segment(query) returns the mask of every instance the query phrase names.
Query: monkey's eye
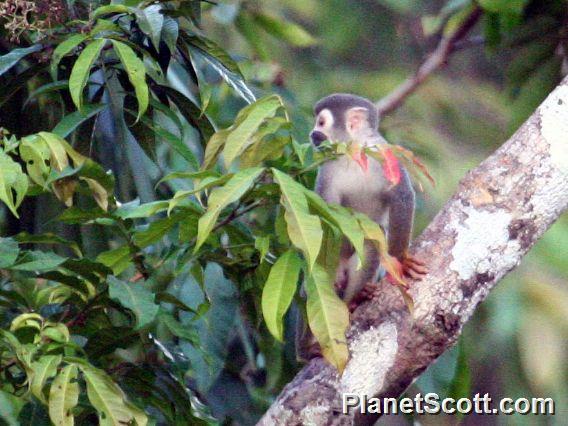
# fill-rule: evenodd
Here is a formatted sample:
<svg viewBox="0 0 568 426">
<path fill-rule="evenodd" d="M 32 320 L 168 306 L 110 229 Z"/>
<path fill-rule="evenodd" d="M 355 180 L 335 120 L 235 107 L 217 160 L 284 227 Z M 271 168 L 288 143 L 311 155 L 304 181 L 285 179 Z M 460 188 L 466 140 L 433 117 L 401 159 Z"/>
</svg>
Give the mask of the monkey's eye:
<svg viewBox="0 0 568 426">
<path fill-rule="evenodd" d="M 325 124 L 325 119 L 323 118 L 319 118 L 317 124 L 319 125 L 317 126 L 323 127 Z"/>
</svg>

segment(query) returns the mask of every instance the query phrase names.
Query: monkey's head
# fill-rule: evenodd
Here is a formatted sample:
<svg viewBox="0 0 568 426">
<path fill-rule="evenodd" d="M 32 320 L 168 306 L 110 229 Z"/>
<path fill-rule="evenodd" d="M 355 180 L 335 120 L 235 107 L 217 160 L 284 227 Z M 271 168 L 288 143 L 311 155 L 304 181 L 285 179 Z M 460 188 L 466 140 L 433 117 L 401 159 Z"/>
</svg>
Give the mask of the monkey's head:
<svg viewBox="0 0 568 426">
<path fill-rule="evenodd" d="M 324 98 L 317 102 L 314 108 L 315 124 L 310 136 L 312 142 L 315 146 L 319 146 L 325 140 L 348 142 L 346 141 L 358 140 L 368 134 L 375 132 L 378 126 L 378 112 L 374 104 L 369 100 L 359 96 L 348 94 L 333 94 Z"/>
</svg>

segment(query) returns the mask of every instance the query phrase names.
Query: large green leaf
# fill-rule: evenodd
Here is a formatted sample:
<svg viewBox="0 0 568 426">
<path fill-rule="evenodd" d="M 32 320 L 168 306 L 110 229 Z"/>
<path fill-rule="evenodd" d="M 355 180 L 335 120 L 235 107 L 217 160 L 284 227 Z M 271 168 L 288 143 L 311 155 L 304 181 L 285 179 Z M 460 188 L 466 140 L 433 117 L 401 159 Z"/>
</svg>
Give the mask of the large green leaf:
<svg viewBox="0 0 568 426">
<path fill-rule="evenodd" d="M 309 326 L 321 347 L 323 356 L 342 373 L 349 355 L 345 334 L 349 324 L 349 312 L 346 305 L 336 294 L 330 274 L 320 264 L 315 264 L 306 281 L 307 302 L 306 307 Z"/>
<path fill-rule="evenodd" d="M 59 64 L 63 57 L 69 54 L 81 43 L 85 41 L 89 37 L 85 34 L 74 34 L 59 44 L 53 52 L 52 59 L 50 67 L 50 72 L 53 80 L 57 80 L 57 76 L 58 68 Z"/>
<path fill-rule="evenodd" d="M 213 228 L 222 210 L 230 204 L 240 199 L 250 188 L 254 182 L 264 170 L 263 168 L 253 168 L 249 169 L 245 169 L 237 173 L 223 186 L 213 190 L 209 198 L 207 212 L 199 219 L 197 240 L 194 251 L 195 253 L 206 240 Z"/>
<path fill-rule="evenodd" d="M 96 115 L 107 106 L 103 104 L 95 104 L 91 105 L 84 105 L 82 111 L 76 111 L 67 115 L 53 128 L 52 133 L 64 138 L 71 134 L 73 131 L 83 123 Z"/>
<path fill-rule="evenodd" d="M 358 255 L 360 263 L 364 262 L 365 253 L 364 250 L 364 243 L 365 235 L 356 217 L 344 207 L 338 205 L 330 206 L 315 192 L 307 189 L 304 192 L 310 206 L 317 212 L 320 217 L 324 218 L 339 229 L 347 238 L 353 246 Z"/>
<path fill-rule="evenodd" d="M 33 251 L 28 251 L 19 259 L 18 263 L 10 268 L 14 270 L 36 272 L 49 271 L 56 268 L 67 260 L 67 259 L 51 252 Z"/>
<path fill-rule="evenodd" d="M 140 329 L 153 321 L 159 310 L 159 306 L 154 302 L 155 298 L 154 294 L 139 283 L 128 283 L 111 276 L 108 277 L 109 291 L 110 298 L 114 300 L 126 308 L 132 311 L 136 317 L 137 324 L 136 329 Z"/>
<path fill-rule="evenodd" d="M 36 52 L 42 49 L 41 45 L 37 44 L 26 48 L 21 48 L 13 49 L 8 53 L 0 57 L 0 76 L 10 70 L 14 66 L 22 59 L 28 55 L 32 53 Z"/>
<path fill-rule="evenodd" d="M 78 403 L 80 387 L 77 381 L 77 367 L 74 365 L 66 365 L 61 371 L 54 380 L 50 388 L 49 401 L 49 415 L 52 422 L 57 426 L 74 426 L 74 416 L 72 410 Z"/>
<path fill-rule="evenodd" d="M 284 117 L 275 117 L 266 121 L 253 136 L 251 143 L 239 157 L 239 165 L 244 168 L 256 166 L 268 159 L 274 159 L 281 156 L 285 146 L 291 143 L 290 133 L 291 125 Z"/>
<path fill-rule="evenodd" d="M 23 200 L 28 189 L 28 177 L 24 174 L 20 165 L 11 159 L 12 158 L 0 150 L 0 200 L 4 202 L 15 216 L 18 217 L 17 209 Z"/>
<path fill-rule="evenodd" d="M 61 355 L 43 355 L 39 360 L 32 363 L 31 366 L 33 373 L 30 384 L 30 388 L 34 396 L 44 403 L 47 403 L 43 390 L 47 380 L 53 377 L 57 374 L 57 368 L 61 362 L 62 358 Z"/>
<path fill-rule="evenodd" d="M 317 216 L 310 214 L 308 204 L 304 193 L 306 189 L 286 174 L 276 169 L 272 169 L 275 180 L 280 186 L 282 194 L 281 202 L 285 209 L 285 217 L 287 225 L 288 234 L 293 244 L 303 252 L 310 270 L 312 269 L 316 261 L 322 243 L 323 233 L 320 220 Z"/>
<path fill-rule="evenodd" d="M 251 90 L 246 84 L 238 66 L 225 51 L 212 41 L 203 37 L 181 33 L 180 37 L 190 48 L 192 54 L 208 63 L 225 81 L 231 87 L 248 103 L 252 103 L 257 99 Z"/>
<path fill-rule="evenodd" d="M 282 106 L 282 102 L 279 96 L 272 95 L 267 97 L 263 98 L 241 110 L 225 141 L 225 147 L 223 152 L 225 165 L 228 168 L 237 157 L 253 142 L 251 138 L 265 120 L 274 116 L 278 109 Z"/>
<path fill-rule="evenodd" d="M 125 5 L 117 4 L 109 4 L 111 5 L 106 5 L 98 7 L 93 11 L 91 19 L 94 21 L 100 17 L 109 14 L 119 14 L 130 13 L 134 10 Z"/>
<path fill-rule="evenodd" d="M 162 8 L 159 4 L 155 4 L 142 9 L 136 9 L 136 14 L 139 27 L 151 40 L 155 48 L 159 51 L 162 30 L 164 23 L 164 16 L 161 12 Z"/>
<path fill-rule="evenodd" d="M 91 403 L 97 410 L 99 417 L 100 426 L 113 426 L 131 424 L 134 420 L 138 426 L 146 426 L 147 422 L 147 417 L 144 412 L 128 403 L 124 394 L 118 385 L 103 371 L 85 363 L 77 363 L 82 372 L 87 386 L 87 395 Z"/>
<path fill-rule="evenodd" d="M 202 170 L 206 170 L 212 167 L 216 164 L 218 158 L 225 144 L 227 137 L 230 132 L 230 129 L 224 129 L 217 132 L 211 137 L 207 143 L 204 155 L 204 159 L 201 168 Z"/>
<path fill-rule="evenodd" d="M 280 257 L 273 266 L 263 289 L 261 302 L 263 315 L 267 326 L 272 335 L 283 342 L 283 325 L 282 321 L 285 314 L 289 308 L 295 294 L 302 263 L 295 251 L 289 250 Z"/>
<path fill-rule="evenodd" d="M 149 91 L 148 86 L 146 83 L 146 73 L 144 64 L 136 55 L 132 48 L 124 43 L 114 40 L 112 40 L 113 47 L 125 69 L 129 79 L 135 90 L 138 103 L 138 120 L 146 111 L 149 104 Z"/>
<path fill-rule="evenodd" d="M 101 51 L 105 44 L 106 40 L 102 39 L 97 39 L 87 45 L 79 56 L 72 69 L 69 81 L 69 90 L 74 103 L 79 110 L 82 110 L 83 102 L 83 91 L 87 83 L 91 69 L 96 59 L 98 58 Z"/>
</svg>

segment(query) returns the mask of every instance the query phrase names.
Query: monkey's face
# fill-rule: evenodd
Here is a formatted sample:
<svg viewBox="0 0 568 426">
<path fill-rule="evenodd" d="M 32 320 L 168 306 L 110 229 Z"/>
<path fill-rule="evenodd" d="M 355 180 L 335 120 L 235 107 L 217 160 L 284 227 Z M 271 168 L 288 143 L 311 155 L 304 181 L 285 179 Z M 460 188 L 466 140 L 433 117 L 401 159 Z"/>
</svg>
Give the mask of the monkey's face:
<svg viewBox="0 0 568 426">
<path fill-rule="evenodd" d="M 333 115 L 329 109 L 323 109 L 317 115 L 315 120 L 315 124 L 310 136 L 312 142 L 316 147 L 326 140 L 335 140 L 334 133 L 334 119 Z"/>
<path fill-rule="evenodd" d="M 349 105 L 344 108 L 336 108 L 333 110 L 326 108 L 321 109 L 316 116 L 314 128 L 310 134 L 311 141 L 317 148 L 324 140 L 329 140 L 333 142 L 341 142 L 362 141 L 372 130 L 369 120 L 370 113 L 368 108 L 359 106 Z"/>
</svg>

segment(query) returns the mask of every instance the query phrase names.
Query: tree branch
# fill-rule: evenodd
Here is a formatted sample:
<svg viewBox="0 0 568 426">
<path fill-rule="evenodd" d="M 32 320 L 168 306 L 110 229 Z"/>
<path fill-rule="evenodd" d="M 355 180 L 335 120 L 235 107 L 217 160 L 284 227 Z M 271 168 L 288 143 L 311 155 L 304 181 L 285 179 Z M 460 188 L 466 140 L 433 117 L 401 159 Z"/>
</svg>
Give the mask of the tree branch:
<svg viewBox="0 0 568 426">
<path fill-rule="evenodd" d="M 283 391 L 258 425 L 295 425 L 302 424 L 329 425 L 372 424 L 375 418 L 365 417 L 352 411 L 346 414 L 342 413 L 342 393 L 364 394 L 370 397 L 397 397 L 439 356 L 456 342 L 463 326 L 496 283 L 515 267 L 536 241 L 568 207 L 568 77 L 554 91 L 517 132 L 499 149 L 463 179 L 456 193 L 413 245 L 412 254 L 421 259 L 428 259 L 429 274 L 419 283 L 412 285 L 410 290 L 415 302 L 414 316 L 410 317 L 400 296 L 393 287 L 383 282 L 380 294 L 374 299 L 358 308 L 352 318 L 348 339 L 351 357 L 342 376 L 321 358 L 313 359 Z"/>
<path fill-rule="evenodd" d="M 475 7 L 469 15 L 455 31 L 449 37 L 443 36 L 437 47 L 420 67 L 415 74 L 404 82 L 376 104 L 380 117 L 392 112 L 396 109 L 401 106 L 408 96 L 415 92 L 420 85 L 426 81 L 429 76 L 447 63 L 451 53 L 464 46 L 463 39 L 475 25 L 483 13 L 479 7 Z"/>
</svg>

